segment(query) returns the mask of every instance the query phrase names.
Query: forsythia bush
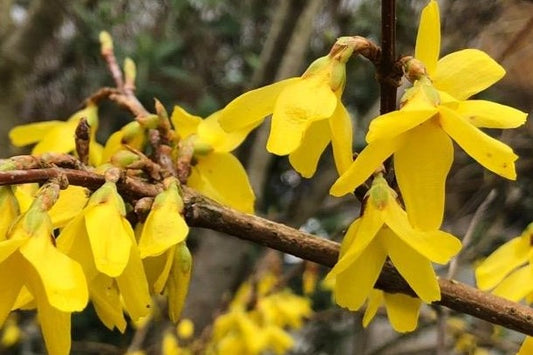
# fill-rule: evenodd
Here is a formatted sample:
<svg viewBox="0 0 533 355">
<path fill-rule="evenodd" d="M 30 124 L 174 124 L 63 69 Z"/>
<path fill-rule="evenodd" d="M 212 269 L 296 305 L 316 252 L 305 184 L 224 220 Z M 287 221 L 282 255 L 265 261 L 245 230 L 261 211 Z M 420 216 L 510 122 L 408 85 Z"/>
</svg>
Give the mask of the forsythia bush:
<svg viewBox="0 0 533 355">
<path fill-rule="evenodd" d="M 507 179 L 516 179 L 515 164 L 517 157 L 510 147 L 483 132 L 481 128 L 514 128 L 524 124 L 527 114 L 510 107 L 484 100 L 468 99 L 501 79 L 506 71 L 483 51 L 466 49 L 440 57 L 440 23 L 438 3 L 433 0 L 422 11 L 414 56 L 403 57 L 397 62 L 411 86 L 403 93 L 398 110 L 374 118 L 366 135 L 367 146 L 354 157 L 351 118 L 341 99 L 346 83 L 346 62 L 353 57 L 377 49 L 373 43 L 359 36 L 340 37 L 327 55 L 314 61 L 300 77 L 294 77 L 244 93 L 206 119 L 192 115 L 177 105 L 169 117 L 161 104 L 156 103 L 156 113 L 146 112 L 134 98 L 135 64 L 127 59 L 124 66 L 125 84 L 106 96 L 119 96 L 136 108 L 135 120 L 111 135 L 103 146 L 96 141 L 99 102 L 105 93 L 89 98 L 84 107 L 65 121 L 49 121 L 14 127 L 9 136 L 15 146 L 35 144 L 31 154 L 43 164 L 71 154 L 76 169 L 103 174 L 106 183 L 92 190 L 53 178 L 43 185 L 23 184 L 0 187 L 0 324 L 10 326 L 12 311 L 35 309 L 49 354 L 67 354 L 70 350 L 70 319 L 73 312 L 82 312 L 90 301 L 105 327 L 125 332 L 128 318 L 137 321 L 150 315 L 155 295 L 164 294 L 168 301 L 168 317 L 177 324 L 186 297 L 193 263 L 186 241 L 189 228 L 183 217 L 183 186 L 189 187 L 218 202 L 246 213 L 254 213 L 254 194 L 242 165 L 231 152 L 271 114 L 267 151 L 288 158 L 293 168 L 304 177 L 313 177 L 321 155 L 330 142 L 339 178 L 329 190 L 334 197 L 349 194 L 368 181 L 361 214 L 350 226 L 343 239 L 338 262 L 328 274 L 336 303 L 355 312 L 366 304 L 363 322 L 366 327 L 384 302 L 392 327 L 401 332 L 415 330 L 421 304 L 441 300 L 440 289 L 432 263 L 446 264 L 462 248 L 459 239 L 441 229 L 445 204 L 445 183 L 454 158 L 454 143 L 487 169 Z M 257 354 L 267 350 L 281 354 L 291 348 L 293 341 L 286 329 L 300 327 L 304 318 L 312 314 L 309 299 L 275 287 L 280 280 L 268 274 L 256 285 L 244 283 L 224 314 L 216 318 L 206 352 L 214 354 Z M 532 301 L 531 228 L 504 245 L 475 269 L 479 287 L 516 301 Z M 373 287 L 388 258 L 418 297 L 383 292 Z M 138 199 L 119 192 L 116 184 L 125 177 L 157 186 L 158 196 Z M 16 157 L 0 161 L 1 172 L 28 168 L 35 160 Z M 179 346 L 173 334 L 164 336 L 165 353 L 187 353 L 192 350 Z M 105 31 L 101 36 L 103 57 L 113 55 L 113 43 Z M 384 177 L 391 156 L 398 190 Z M 522 353 L 533 352 L 532 340 L 527 338 Z M 91 129 L 84 141 L 80 131 L 84 124 Z"/>
</svg>

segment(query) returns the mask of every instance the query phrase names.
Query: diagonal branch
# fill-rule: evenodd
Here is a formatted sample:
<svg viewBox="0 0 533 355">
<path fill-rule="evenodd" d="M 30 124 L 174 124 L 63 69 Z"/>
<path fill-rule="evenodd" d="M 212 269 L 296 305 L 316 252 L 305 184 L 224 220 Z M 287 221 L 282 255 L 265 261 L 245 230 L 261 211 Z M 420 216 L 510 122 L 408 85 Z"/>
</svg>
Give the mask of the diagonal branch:
<svg viewBox="0 0 533 355">
<path fill-rule="evenodd" d="M 259 217 L 243 213 L 221 205 L 185 187 L 184 189 L 185 217 L 190 226 L 212 229 L 302 258 L 331 268 L 337 261 L 340 244 L 299 231 L 287 226 Z M 533 308 L 509 301 L 453 280 L 439 279 L 442 297 L 441 301 L 435 303 L 452 309 L 528 335 L 533 335 Z M 92 172 L 55 168 L 46 169 L 19 170 L 0 172 L 0 185 L 34 182 L 44 182 L 51 178 L 61 175 L 66 176 L 71 184 L 84 186 L 94 189 L 104 183 L 103 176 Z M 414 295 L 411 289 L 390 263 L 386 263 L 375 286 L 390 293 L 402 293 Z M 157 186 L 136 181 L 131 178 L 126 177 L 117 185 L 123 194 L 136 198 L 143 196 L 154 196 L 160 191 Z"/>
</svg>

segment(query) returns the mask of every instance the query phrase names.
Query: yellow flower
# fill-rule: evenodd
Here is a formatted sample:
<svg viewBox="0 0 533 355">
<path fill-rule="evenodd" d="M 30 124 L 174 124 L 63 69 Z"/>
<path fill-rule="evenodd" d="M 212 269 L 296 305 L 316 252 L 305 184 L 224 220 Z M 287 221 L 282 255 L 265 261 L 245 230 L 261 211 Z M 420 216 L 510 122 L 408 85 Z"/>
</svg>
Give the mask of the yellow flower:
<svg viewBox="0 0 533 355">
<path fill-rule="evenodd" d="M 123 126 L 120 130 L 113 133 L 108 139 L 103 150 L 101 163 L 109 162 L 112 156 L 126 145 L 141 151 L 146 141 L 145 132 L 145 128 L 142 127 L 138 121 L 134 121 Z"/>
<path fill-rule="evenodd" d="M 230 152 L 242 143 L 251 128 L 244 128 L 231 133 L 226 133 L 220 126 L 218 122 L 220 111 L 216 112 L 205 119 L 189 114 L 179 106 L 175 106 L 171 120 L 179 136 L 181 149 L 186 145 L 191 145 L 194 150 L 194 158 L 196 162 L 192 167 L 191 174 L 188 179 L 187 185 L 220 203 L 227 205 L 247 213 L 253 213 L 255 197 L 244 169 L 239 161 Z"/>
<path fill-rule="evenodd" d="M 471 96 L 489 87 L 504 75 L 505 70 L 481 50 L 468 49 L 452 53 L 438 60 L 440 45 L 440 22 L 437 2 L 432 0 L 423 11 L 417 41 L 415 58 L 407 63 L 408 74 L 413 74 L 414 86 L 406 92 L 401 109 L 381 116 L 372 121 L 367 136 L 368 144 L 348 170 L 336 182 L 331 189 L 331 194 L 338 196 L 351 192 L 365 181 L 389 156 L 394 155 L 395 172 L 411 223 L 416 227 L 427 230 L 440 228 L 443 218 L 445 181 L 453 160 L 453 151 L 452 139 L 484 167 L 510 180 L 516 178 L 514 162 L 517 158 L 510 147 L 482 132 L 479 128 L 513 128 L 525 123 L 526 114 L 510 107 L 483 100 L 466 100 Z"/>
<path fill-rule="evenodd" d="M 173 180 L 168 183 L 167 189 L 157 195 L 153 203 L 149 214 L 144 224 L 139 242 L 139 249 L 141 258 L 160 255 L 169 248 L 185 240 L 189 229 L 183 218 L 182 214 L 184 205 L 181 197 L 178 191 L 177 181 Z"/>
<path fill-rule="evenodd" d="M 522 344 L 522 345 L 517 354 L 518 355 L 528 355 L 533 353 L 533 337 L 531 337 L 527 336 Z"/>
<path fill-rule="evenodd" d="M 277 155 L 289 155 L 290 164 L 304 177 L 310 177 L 314 174 L 319 158 L 331 140 L 337 170 L 342 174 L 352 162 L 352 125 L 348 112 L 340 100 L 345 86 L 345 64 L 352 54 L 368 44 L 357 37 L 340 37 L 329 54 L 314 61 L 301 77 L 293 77 L 243 94 L 231 102 L 223 109 L 219 120 L 222 128 L 230 132 L 248 127 L 254 127 L 261 123 L 267 115 L 272 114 L 271 129 L 267 144 L 267 151 Z"/>
<path fill-rule="evenodd" d="M 0 213 L 2 217 L 0 220 L 0 241 L 5 240 L 8 231 L 11 225 L 15 220 L 19 213 L 19 205 L 15 196 L 13 190 L 11 186 L 0 186 Z"/>
<path fill-rule="evenodd" d="M 439 230 L 425 231 L 417 230 L 410 225 L 405 211 L 401 208 L 396 199 L 396 193 L 387 184 L 384 178 L 380 174 L 375 177 L 371 188 L 368 193 L 362 216 L 350 226 L 342 242 L 339 260 L 327 277 L 336 279 L 334 294 L 337 303 L 352 310 L 358 310 L 369 296 L 385 261 L 388 257 L 419 298 L 428 303 L 440 300 L 440 289 L 431 262 L 443 264 L 459 251 L 461 245 L 458 239 L 448 233 Z"/>
<path fill-rule="evenodd" d="M 478 287 L 483 290 L 493 289 L 494 294 L 514 301 L 518 301 L 527 297 L 530 303 L 533 296 L 533 268 L 530 261 L 533 255 L 533 249 L 531 245 L 533 238 L 533 222 L 524 231 L 520 236 L 514 238 L 500 247 L 490 255 L 476 268 L 475 273 Z"/>
<path fill-rule="evenodd" d="M 18 146 L 22 146 L 37 143 L 32 150 L 32 154 L 41 154 L 49 152 L 64 153 L 69 153 L 75 151 L 75 131 L 81 118 L 86 118 L 91 128 L 90 149 L 90 163 L 96 167 L 100 162 L 103 147 L 95 141 L 95 136 L 98 125 L 97 105 L 89 103 L 85 108 L 75 113 L 66 121 L 47 121 L 27 124 L 15 127 L 9 132 L 9 136 L 13 145 Z"/>
<path fill-rule="evenodd" d="M 69 222 L 61 232 L 57 240 L 58 248 L 81 264 L 87 279 L 91 300 L 100 319 L 109 328 L 117 327 L 120 331 L 124 331 L 126 324 L 122 311 L 121 301 L 132 319 L 136 320 L 148 314 L 151 302 L 146 277 L 133 231 L 129 223 L 125 218 L 125 210 L 124 203 L 117 191 L 114 182 L 108 181 L 93 193 L 81 214 Z"/>
<path fill-rule="evenodd" d="M 53 230 L 52 223 L 46 211 L 50 206 L 50 201 L 57 199 L 59 188 L 55 189 L 46 184 L 32 205 L 15 223 L 11 229 L 6 240 L 0 242 L 0 315 L 0 326 L 4 322 L 11 309 L 16 307 L 15 302 L 21 290 L 26 290 L 35 301 L 39 320 L 48 352 L 52 354 L 68 354 L 70 350 L 70 313 L 83 310 L 88 302 L 88 293 L 84 274 L 79 264 L 56 249 L 53 242 Z"/>
</svg>

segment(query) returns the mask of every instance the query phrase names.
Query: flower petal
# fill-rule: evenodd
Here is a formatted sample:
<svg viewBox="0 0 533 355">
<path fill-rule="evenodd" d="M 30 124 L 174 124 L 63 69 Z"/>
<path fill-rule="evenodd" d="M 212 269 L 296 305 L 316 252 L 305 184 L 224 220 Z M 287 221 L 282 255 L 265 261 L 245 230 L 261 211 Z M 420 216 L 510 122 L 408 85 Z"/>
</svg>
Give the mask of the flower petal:
<svg viewBox="0 0 533 355">
<path fill-rule="evenodd" d="M 122 273 L 128 262 L 131 244 L 131 239 L 129 233 L 129 229 L 125 229 L 122 221 L 122 217 L 112 203 L 103 203 L 88 208 L 85 213 L 85 224 L 91 247 L 94 256 L 94 260 L 97 270 L 112 277 L 118 276 Z"/>
<path fill-rule="evenodd" d="M 167 281 L 173 262 L 175 251 L 175 246 L 173 246 L 162 254 L 154 257 L 148 257 L 143 260 L 143 264 L 148 283 L 152 294 L 161 294 L 163 291 Z"/>
<path fill-rule="evenodd" d="M 196 133 L 201 122 L 202 122 L 202 118 L 198 116 L 193 115 L 189 113 L 181 107 L 176 105 L 171 115 L 171 121 L 176 131 L 182 140 Z"/>
<path fill-rule="evenodd" d="M 387 252 L 392 262 L 402 276 L 408 283 L 413 290 L 424 302 L 429 303 L 440 300 L 440 290 L 436 275 L 429 259 L 417 252 L 399 238 L 394 232 L 387 228 L 383 228 L 378 236 L 386 247 Z"/>
<path fill-rule="evenodd" d="M 475 270 L 475 274 L 478 287 L 483 290 L 487 290 L 493 288 L 499 283 L 512 271 L 528 261 L 528 256 L 530 249 L 530 244 L 529 237 L 516 237 L 501 246 L 484 260 Z"/>
<path fill-rule="evenodd" d="M 404 145 L 394 153 L 394 163 L 395 173 L 404 202 L 409 220 L 413 226 L 425 230 L 439 229 L 443 220 L 445 196 L 445 182 L 453 161 L 454 151 L 452 141 L 444 131 L 432 120 L 406 132 L 406 140 Z"/>
<path fill-rule="evenodd" d="M 91 300 L 95 310 L 99 318 L 106 327 L 111 330 L 113 330 L 115 326 L 122 334 L 124 332 L 127 324 L 124 316 L 119 292 L 114 280 L 114 279 L 104 274 L 101 273 L 91 281 L 89 287 Z"/>
<path fill-rule="evenodd" d="M 485 52 L 475 49 L 467 49 L 454 52 L 442 58 L 438 61 L 436 70 L 432 77 L 433 85 L 438 89 L 446 92 L 460 100 L 464 100 L 477 93 L 489 87 L 501 79 L 505 74 L 505 70 Z"/>
<path fill-rule="evenodd" d="M 0 262 L 0 280 L 3 280 L 0 284 L 0 328 L 3 325 L 6 318 L 10 312 L 22 288 L 24 279 L 19 272 L 14 272 L 14 270 L 21 270 L 20 263 L 22 260 L 19 253 Z"/>
<path fill-rule="evenodd" d="M 347 268 L 342 272 L 336 275 L 336 281 L 334 289 L 335 300 L 340 306 L 345 307 L 353 311 L 358 310 L 363 304 L 372 290 L 374 285 L 378 278 L 386 258 L 386 252 L 378 241 L 376 240 L 369 244 L 364 253 Z"/>
<path fill-rule="evenodd" d="M 189 230 L 187 225 L 181 214 L 183 210 L 183 202 L 175 184 L 171 184 L 168 189 L 157 195 L 155 199 L 150 212 L 143 226 L 142 233 L 139 242 L 139 249 L 141 258 L 160 255 L 172 246 L 185 240 Z"/>
<path fill-rule="evenodd" d="M 87 195 L 88 191 L 87 189 L 79 186 L 71 185 L 64 190 L 61 190 L 58 199 L 49 212 L 54 228 L 64 227 L 68 222 L 79 214 L 85 205 L 88 199 Z"/>
<path fill-rule="evenodd" d="M 494 295 L 498 296 L 517 302 L 526 297 L 529 293 L 533 292 L 533 267 L 529 264 L 515 271 L 504 279 L 492 292 Z"/>
<path fill-rule="evenodd" d="M 39 301 L 37 314 L 43 336 L 48 354 L 59 355 L 66 355 L 70 354 L 71 340 L 71 313 L 63 312 L 51 306 L 45 301 Z"/>
<path fill-rule="evenodd" d="M 431 118 L 438 110 L 434 106 L 433 108 L 421 111 L 412 111 L 404 110 L 394 111 L 378 117 L 374 119 L 370 122 L 369 130 L 366 137 L 367 143 L 372 143 L 378 140 L 384 140 L 393 138 L 421 124 Z"/>
<path fill-rule="evenodd" d="M 461 249 L 461 242 L 451 234 L 439 230 L 427 231 L 422 231 L 414 229 L 409 223 L 406 212 L 402 210 L 400 206 L 396 203 L 390 203 L 385 210 L 385 222 L 394 232 L 401 239 L 412 248 L 422 255 L 434 262 L 444 264 Z"/>
<path fill-rule="evenodd" d="M 383 225 L 383 219 L 381 211 L 377 210 L 371 203 L 367 203 L 362 217 L 358 219 L 359 223 L 353 223 L 350 227 L 345 237 L 347 242 L 351 242 L 343 255 L 339 257 L 339 260 L 329 273 L 327 277 L 338 275 L 343 272 L 363 254 Z"/>
<path fill-rule="evenodd" d="M 417 326 L 418 319 L 420 308 L 422 304 L 421 300 L 416 298 L 401 294 L 393 294 L 385 293 L 384 297 L 388 318 L 394 330 L 398 332 L 409 332 L 415 330 Z"/>
<path fill-rule="evenodd" d="M 41 154 L 50 152 L 65 153 L 69 153 L 75 149 L 75 131 L 78 121 L 67 121 L 50 129 L 34 148 L 32 150 L 32 154 Z"/>
<path fill-rule="evenodd" d="M 349 114 L 343 104 L 339 101 L 335 110 L 335 111 L 329 120 L 333 153 L 336 167 L 339 175 L 343 174 L 350 166 L 353 161 L 353 152 L 352 148 L 353 134 L 352 122 Z"/>
<path fill-rule="evenodd" d="M 322 121 L 313 122 L 306 131 L 299 147 L 289 155 L 289 160 L 294 169 L 304 177 L 309 178 L 314 175 L 320 157 L 330 141 L 329 126 L 328 120 L 320 120 Z"/>
<path fill-rule="evenodd" d="M 384 302 L 384 292 L 377 289 L 373 289 L 368 296 L 368 300 L 362 321 L 363 327 L 367 327 L 375 316 L 379 308 Z"/>
<path fill-rule="evenodd" d="M 518 355 L 525 355 L 532 354 L 533 352 L 533 337 L 527 336 L 521 346 L 517 354 Z"/>
<path fill-rule="evenodd" d="M 301 142 L 304 133 L 312 122 L 330 118 L 333 114 L 338 103 L 337 97 L 333 92 L 328 84 L 323 80 L 322 76 L 313 76 L 294 82 L 292 85 L 288 86 L 279 94 L 273 111 L 270 134 L 267 144 L 267 150 L 272 153 L 279 155 L 285 155 L 290 153 L 297 149 Z"/>
<path fill-rule="evenodd" d="M 441 105 L 440 123 L 442 127 L 465 151 L 469 155 L 486 168 L 497 174 L 512 180 L 516 180 L 516 174 L 514 161 L 516 161 L 518 157 L 509 146 L 493 138 L 479 130 L 453 111 Z"/>
<path fill-rule="evenodd" d="M 221 111 L 219 111 L 214 113 L 204 120 L 198 125 L 198 134 L 201 139 L 204 140 L 213 147 L 216 152 L 230 152 L 239 146 L 251 131 L 261 122 L 257 122 L 251 125 L 238 130 L 233 131 L 230 133 L 225 132 L 220 125 L 218 120 L 221 115 Z"/>
<path fill-rule="evenodd" d="M 32 289 L 36 289 L 36 284 L 41 284 L 46 295 L 47 303 L 61 311 L 66 312 L 80 311 L 84 309 L 88 301 L 88 295 L 87 282 L 81 266 L 76 262 L 60 252 L 57 249 L 52 243 L 51 236 L 44 227 L 42 233 L 36 234 L 31 238 L 20 248 L 20 252 L 29 263 L 33 266 L 33 271 L 28 268 L 27 277 L 31 279 Z M 32 292 L 35 298 L 42 295 L 37 295 Z"/>
<path fill-rule="evenodd" d="M 437 61 L 439 57 L 441 36 L 440 29 L 440 17 L 438 3 L 435 1 L 430 1 L 428 5 L 423 9 L 420 20 L 417 36 L 415 50 L 415 58 L 423 62 L 426 67 L 427 71 L 430 76 L 435 70 L 437 65 Z"/>
<path fill-rule="evenodd" d="M 481 100 L 468 100 L 466 101 L 461 101 L 455 109 L 457 113 L 467 119 L 473 126 L 484 128 L 500 128 L 498 129 L 515 128 L 524 124 L 528 114 L 514 108 L 489 101 Z"/>
<path fill-rule="evenodd" d="M 138 249 L 135 243 L 135 237 L 128 222 L 124 220 L 123 223 L 125 229 L 129 229 L 132 233 L 128 233 L 131 237 L 129 259 L 127 264 L 123 271 L 116 279 L 117 284 L 123 299 L 125 307 L 131 318 L 135 321 L 149 313 L 151 308 L 151 300 L 148 285 L 139 253 Z"/>
<path fill-rule="evenodd" d="M 298 77 L 283 80 L 273 84 L 249 91 L 241 95 L 229 103 L 222 111 L 219 118 L 219 123 L 223 129 L 229 132 L 241 129 L 258 124 L 268 115 L 272 113 L 279 94 L 285 87 L 301 80 L 303 80 Z"/>
<path fill-rule="evenodd" d="M 10 140 L 13 145 L 18 147 L 27 145 L 38 142 L 52 129 L 58 126 L 65 124 L 65 121 L 54 120 L 56 121 L 46 121 L 28 124 L 17 126 L 10 130 L 9 135 Z"/>
<path fill-rule="evenodd" d="M 229 153 L 212 153 L 204 157 L 199 158 L 197 165 L 193 167 L 191 175 L 188 180 L 187 185 L 193 188 L 218 202 L 247 213 L 253 213 L 255 197 L 244 169 L 238 159 Z"/>
<path fill-rule="evenodd" d="M 353 192 L 353 190 L 365 182 L 387 158 L 395 152 L 403 143 L 403 135 L 391 140 L 387 140 L 377 141 L 366 146 L 361 152 L 350 166 L 346 172 L 341 175 L 330 189 L 330 194 L 338 197 Z"/>
</svg>

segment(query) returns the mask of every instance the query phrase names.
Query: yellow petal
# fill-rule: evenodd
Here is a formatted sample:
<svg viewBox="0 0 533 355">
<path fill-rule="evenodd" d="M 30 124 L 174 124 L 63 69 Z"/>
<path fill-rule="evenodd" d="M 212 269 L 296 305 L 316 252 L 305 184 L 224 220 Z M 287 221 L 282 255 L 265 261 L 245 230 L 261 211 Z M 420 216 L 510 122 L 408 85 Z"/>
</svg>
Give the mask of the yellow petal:
<svg viewBox="0 0 533 355">
<path fill-rule="evenodd" d="M 14 186 L 13 189 L 16 198 L 20 208 L 21 213 L 25 212 L 30 207 L 34 200 L 34 197 L 39 188 L 38 184 L 31 183 L 29 184 L 23 184 Z"/>
<path fill-rule="evenodd" d="M 406 208 L 407 214 L 412 225 L 420 229 L 427 230 L 439 229 L 443 220 L 445 196 L 445 182 L 453 160 L 454 153 L 452 141 L 444 131 L 432 120 L 407 132 L 405 144 L 394 153 L 394 167 L 397 180 Z"/>
<path fill-rule="evenodd" d="M 473 95 L 489 87 L 501 79 L 505 74 L 505 70 L 489 56 L 486 53 L 476 49 L 467 49 L 454 52 L 442 58 L 438 61 L 436 70 L 432 77 L 435 88 L 444 91 L 460 100 L 464 100 Z"/>
<path fill-rule="evenodd" d="M 56 120 L 57 121 L 48 121 L 33 123 L 17 126 L 10 130 L 9 135 L 12 144 L 19 147 L 35 143 L 41 140 L 52 129 L 58 126 L 65 124 L 65 122 Z"/>
<path fill-rule="evenodd" d="M 94 308 L 99 318 L 108 329 L 112 330 L 116 327 L 122 334 L 124 332 L 127 324 L 123 313 L 120 296 L 117 286 L 114 280 L 108 276 L 101 273 L 91 281 L 89 287 L 91 300 Z"/>
<path fill-rule="evenodd" d="M 88 301 L 88 293 L 85 276 L 80 265 L 76 262 L 60 252 L 56 248 L 52 243 L 51 229 L 47 231 L 44 227 L 42 232 L 32 237 L 20 248 L 20 252 L 29 263 L 33 266 L 33 270 L 28 270 L 28 277 L 33 285 L 42 283 L 47 300 L 50 305 L 61 311 L 67 312 L 80 311 L 84 309 Z"/>
<path fill-rule="evenodd" d="M 381 140 L 391 139 L 421 124 L 431 118 L 437 112 L 437 108 L 433 107 L 429 109 L 421 111 L 408 111 L 406 110 L 394 111 L 378 117 L 371 121 L 366 139 L 368 143 L 372 143 Z"/>
<path fill-rule="evenodd" d="M 247 136 L 260 122 L 254 124 L 228 133 L 221 128 L 218 120 L 221 115 L 221 110 L 211 115 L 200 123 L 198 126 L 198 136 L 209 144 L 218 152 L 230 152 L 239 146 Z"/>
<path fill-rule="evenodd" d="M 529 237 L 516 237 L 501 246 L 484 260 L 475 270 L 475 274 L 478 287 L 483 290 L 487 290 L 493 288 L 505 278 L 510 272 L 528 261 L 528 256 L 530 249 L 530 244 Z"/>
<path fill-rule="evenodd" d="M 3 280 L 0 284 L 0 328 L 3 325 L 5 320 L 12 308 L 23 285 L 24 280 L 18 272 L 12 272 L 15 270 L 20 270 L 20 263 L 22 260 L 19 253 L 13 257 L 9 258 L 0 262 L 0 280 Z"/>
<path fill-rule="evenodd" d="M 337 275 L 334 290 L 335 301 L 341 306 L 353 311 L 357 310 L 361 307 L 372 290 L 374 285 L 377 280 L 386 258 L 386 253 L 379 242 L 375 240 L 366 248 L 365 252 L 346 269 Z"/>
<path fill-rule="evenodd" d="M 337 171 L 340 175 L 347 171 L 353 161 L 353 152 L 352 147 L 353 135 L 352 122 L 349 114 L 343 104 L 339 102 L 333 114 L 329 120 L 333 153 L 334 158 Z"/>
<path fill-rule="evenodd" d="M 367 248 L 383 225 L 383 217 L 381 212 L 376 209 L 371 203 L 367 203 L 364 212 L 357 225 L 354 222 L 346 234 L 355 236 L 351 237 L 347 237 L 347 241 L 352 240 L 346 251 L 339 259 L 328 275 L 328 277 L 336 276 L 343 272 L 364 253 L 366 248 Z"/>
<path fill-rule="evenodd" d="M 46 301 L 40 301 L 38 304 L 38 311 L 37 313 L 43 336 L 48 354 L 53 355 L 67 355 L 70 353 L 71 341 L 71 317 L 70 313 L 63 312 L 51 306 Z"/>
<path fill-rule="evenodd" d="M 25 243 L 27 239 L 25 238 L 12 238 L 10 239 L 4 240 L 0 242 L 0 262 L 2 262 L 10 256 L 16 251 L 18 250 L 21 245 Z"/>
<path fill-rule="evenodd" d="M 89 164 L 93 166 L 98 166 L 102 163 L 102 159 L 104 150 L 104 148 L 102 145 L 91 139 L 89 147 Z"/>
<path fill-rule="evenodd" d="M 173 246 L 164 253 L 158 256 L 152 257 L 148 257 L 143 260 L 143 264 L 148 283 L 149 283 L 151 294 L 161 294 L 163 291 L 167 281 L 173 262 L 175 251 L 175 246 Z"/>
<path fill-rule="evenodd" d="M 317 122 L 312 123 L 305 133 L 301 143 L 299 147 L 289 155 L 289 160 L 294 169 L 304 177 L 309 178 L 314 175 L 319 159 L 330 140 L 329 127 L 328 120 L 322 120 Z"/>
<path fill-rule="evenodd" d="M 77 122 L 73 121 L 67 121 L 50 129 L 46 134 L 32 150 L 32 154 L 41 154 L 49 152 L 66 153 L 72 152 L 75 148 L 75 130 L 77 126 Z"/>
<path fill-rule="evenodd" d="M 129 233 L 134 233 L 129 229 L 125 229 L 122 221 L 122 217 L 116 209 L 111 203 L 104 203 L 92 207 L 86 210 L 85 215 L 85 224 L 91 247 L 94 256 L 94 260 L 96 267 L 99 271 L 112 277 L 118 276 L 122 273 L 128 262 L 131 244 L 131 239 Z"/>
<path fill-rule="evenodd" d="M 242 129 L 248 127 L 261 123 L 266 116 L 272 113 L 277 98 L 280 92 L 286 87 L 302 79 L 298 77 L 286 79 L 273 84 L 249 91 L 241 95 L 228 104 L 222 111 L 219 118 L 219 122 L 222 128 L 229 132 Z"/>
<path fill-rule="evenodd" d="M 181 242 L 175 249 L 175 255 L 171 271 L 167 282 L 168 310 L 169 317 L 172 322 L 177 323 L 180 317 L 185 301 L 188 292 L 191 274 L 192 272 L 192 257 L 190 252 L 185 243 Z"/>
<path fill-rule="evenodd" d="M 130 250 L 128 263 L 121 274 L 116 278 L 117 284 L 123 299 L 126 309 L 132 320 L 136 320 L 149 314 L 151 307 L 151 300 L 148 285 L 139 253 L 131 227 L 128 222 L 124 220 L 124 228 L 130 230 Z"/>
<path fill-rule="evenodd" d="M 399 238 L 389 228 L 385 228 L 379 233 L 379 237 L 382 241 L 392 262 L 402 276 L 408 283 L 413 290 L 424 302 L 429 303 L 440 300 L 440 290 L 436 275 L 433 269 L 431 262 L 424 256 L 417 252 Z"/>
<path fill-rule="evenodd" d="M 467 101 L 461 101 L 455 109 L 457 113 L 465 118 L 474 126 L 484 128 L 498 128 L 502 129 L 519 127 L 524 124 L 528 114 L 514 108 L 489 101 L 481 100 L 469 100 Z"/>
<path fill-rule="evenodd" d="M 422 255 L 434 262 L 442 264 L 447 263 L 461 248 L 461 242 L 451 234 L 438 230 L 423 232 L 415 229 L 410 225 L 406 214 L 397 203 L 390 203 L 385 210 L 385 222 L 394 232 L 401 239 L 412 248 Z"/>
<path fill-rule="evenodd" d="M 82 187 L 71 185 L 67 189 L 61 190 L 58 199 L 49 212 L 54 228 L 62 227 L 81 212 L 88 199 L 87 194 L 88 190 Z"/>
<path fill-rule="evenodd" d="M 377 289 L 373 289 L 370 293 L 368 297 L 368 303 L 367 303 L 362 322 L 363 327 L 367 327 L 375 316 L 380 307 L 384 301 L 384 292 Z"/>
<path fill-rule="evenodd" d="M 353 190 L 365 182 L 387 158 L 395 152 L 403 143 L 403 135 L 391 140 L 377 141 L 366 146 L 361 152 L 345 173 L 341 175 L 330 189 L 330 194 L 338 197 L 353 192 Z"/>
<path fill-rule="evenodd" d="M 533 291 L 533 268 L 529 264 L 515 271 L 505 278 L 492 292 L 495 295 L 517 302 Z"/>
<path fill-rule="evenodd" d="M 159 255 L 172 246 L 186 239 L 189 229 L 181 214 L 183 210 L 183 202 L 175 184 L 171 184 L 168 189 L 162 192 L 156 196 L 150 212 L 144 224 L 141 236 L 139 242 L 139 251 L 142 258 Z"/>
<path fill-rule="evenodd" d="M 338 99 L 331 89 L 328 83 L 323 80 L 320 76 L 313 76 L 306 79 L 302 79 L 285 88 L 279 95 L 273 111 L 270 135 L 267 144 L 267 150 L 272 153 L 279 155 L 286 155 L 296 150 L 301 143 L 303 135 L 312 122 L 330 118 L 333 114 L 338 103 Z"/>
<path fill-rule="evenodd" d="M 421 16 L 416 42 L 415 53 L 415 58 L 421 61 L 425 64 L 427 71 L 430 76 L 435 70 L 440 51 L 440 42 L 441 38 L 440 27 L 440 17 L 438 3 L 432 0 L 423 10 Z"/>
<path fill-rule="evenodd" d="M 191 114 L 186 111 L 181 107 L 176 105 L 172 113 L 171 117 L 171 121 L 176 131 L 182 139 L 184 139 L 191 135 L 196 133 L 201 122 L 202 122 L 202 118 Z"/>
<path fill-rule="evenodd" d="M 465 151 L 469 155 L 486 168 L 497 174 L 512 180 L 516 180 L 516 174 L 514 161 L 516 161 L 518 157 L 509 146 L 493 138 L 479 130 L 453 111 L 445 107 L 441 107 L 440 123 L 442 127 Z"/>
<path fill-rule="evenodd" d="M 192 173 L 188 180 L 187 185 L 193 188 L 220 203 L 234 208 L 247 213 L 253 213 L 255 196 L 252 190 L 245 171 L 238 159 L 229 153 L 211 153 L 204 157 L 199 158 L 198 164 L 193 167 Z"/>
<path fill-rule="evenodd" d="M 533 337 L 527 336 L 521 346 L 517 355 L 526 355 L 533 354 Z"/>
<path fill-rule="evenodd" d="M 393 294 L 385 293 L 384 300 L 385 298 L 385 303 L 389 320 L 394 330 L 398 332 L 409 332 L 415 330 L 417 325 L 420 308 L 422 303 L 419 299 L 400 294 Z"/>
</svg>

